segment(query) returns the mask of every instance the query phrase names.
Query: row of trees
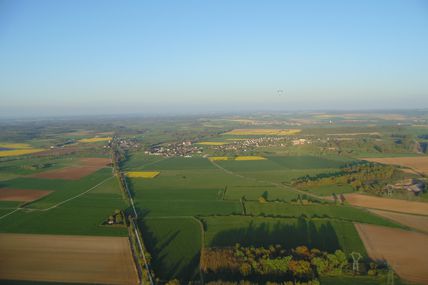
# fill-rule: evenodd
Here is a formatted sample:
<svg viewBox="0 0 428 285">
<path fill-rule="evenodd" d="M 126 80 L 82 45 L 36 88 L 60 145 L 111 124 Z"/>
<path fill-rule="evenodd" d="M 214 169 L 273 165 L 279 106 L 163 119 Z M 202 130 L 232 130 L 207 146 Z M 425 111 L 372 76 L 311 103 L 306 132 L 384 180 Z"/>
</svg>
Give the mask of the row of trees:
<svg viewBox="0 0 428 285">
<path fill-rule="evenodd" d="M 339 275 L 343 273 L 343 269 L 348 263 L 347 257 L 343 251 L 337 250 L 333 253 L 324 252 L 317 249 L 309 249 L 305 246 L 299 246 L 291 250 L 286 250 L 280 245 L 271 246 L 267 248 L 261 247 L 243 247 L 238 244 L 234 247 L 205 249 L 201 261 L 201 268 L 206 275 L 212 278 L 229 276 L 231 280 L 246 278 L 252 280 L 268 280 L 272 281 L 283 280 L 306 282 L 316 280 L 317 276 L 330 275 Z"/>
</svg>

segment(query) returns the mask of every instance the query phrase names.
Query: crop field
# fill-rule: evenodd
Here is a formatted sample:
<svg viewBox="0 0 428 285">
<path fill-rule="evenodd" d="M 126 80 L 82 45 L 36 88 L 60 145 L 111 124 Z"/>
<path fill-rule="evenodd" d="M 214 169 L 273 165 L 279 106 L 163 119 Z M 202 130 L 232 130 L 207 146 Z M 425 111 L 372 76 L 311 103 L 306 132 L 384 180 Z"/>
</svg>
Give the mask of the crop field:
<svg viewBox="0 0 428 285">
<path fill-rule="evenodd" d="M 40 148 L 34 148 L 28 144 L 24 143 L 0 143 L 0 157 L 7 157 L 25 155 L 44 151 L 44 149 Z"/>
<path fill-rule="evenodd" d="M 201 227 L 196 219 L 190 217 L 188 218 L 157 218 L 145 219 L 142 226 L 145 243 L 152 255 L 153 260 L 152 264 L 158 276 L 162 280 L 168 280 L 173 279 L 176 275 L 186 280 L 195 280 L 199 279 L 199 259 L 201 247 Z"/>
<path fill-rule="evenodd" d="M 223 246 L 233 246 L 238 243 L 244 246 L 268 246 L 274 244 L 280 244 L 287 248 L 295 248 L 296 246 L 305 245 L 323 250 L 330 251 L 340 248 L 349 253 L 355 250 L 366 255 L 364 246 L 359 238 L 355 228 L 352 222 L 320 220 L 312 220 L 289 218 L 273 218 L 236 216 L 222 217 L 201 217 L 206 229 L 205 238 L 205 245 L 210 247 Z"/>
<path fill-rule="evenodd" d="M 8 209 L 5 214 L 12 213 L 0 219 L 0 232 L 46 234 L 99 235 L 126 236 L 127 230 L 123 227 L 113 227 L 103 226 L 102 223 L 112 214 L 115 209 L 125 209 L 127 206 L 120 192 L 117 180 L 111 176 L 111 170 L 103 169 L 80 180 L 61 180 L 30 178 L 19 178 L 4 182 L 6 187 L 22 189 L 52 191 L 49 195 L 43 197 L 17 210 L 13 209 L 18 205 L 9 205 Z M 0 207 L 4 208 L 7 206 L 0 203 Z"/>
<path fill-rule="evenodd" d="M 142 179 L 127 177 L 128 183 L 134 195 L 136 206 L 142 213 L 143 237 L 154 257 L 154 263 L 159 278 L 164 279 L 175 276 L 187 281 L 190 275 L 181 271 L 177 271 L 177 265 L 166 260 L 178 260 L 177 256 L 183 255 L 182 246 L 167 238 L 171 236 L 171 231 L 192 217 L 201 217 L 205 225 L 205 246 L 232 245 L 236 242 L 254 244 L 258 237 L 267 235 L 262 245 L 273 243 L 287 243 L 287 246 L 298 245 L 299 241 L 311 240 L 310 244 L 325 249 L 342 248 L 347 251 L 357 250 L 365 254 L 364 247 L 357 234 L 352 221 L 369 221 L 378 224 L 394 226 L 398 225 L 362 210 L 344 206 L 330 206 L 326 205 L 310 206 L 288 205 L 284 208 L 270 208 L 271 202 L 264 204 L 251 201 L 263 197 L 272 200 L 290 201 L 297 198 L 298 193 L 291 187 L 280 183 L 310 173 L 323 173 L 336 170 L 347 161 L 342 159 L 306 156 L 298 157 L 294 156 L 284 157 L 269 156 L 262 160 L 235 161 L 233 157 L 187 158 L 167 158 L 161 159 L 134 153 L 123 164 L 123 169 L 129 172 L 146 170 L 163 172 L 155 179 Z M 305 227 L 311 228 L 312 235 L 291 235 L 287 237 L 287 231 L 292 232 L 301 219 L 302 214 L 312 219 L 305 220 Z M 248 214 L 255 217 L 241 216 L 244 210 L 240 201 L 243 196 L 246 200 L 245 205 Z M 185 255 L 180 258 L 187 260 L 195 256 Z M 277 218 L 262 217 L 268 214 L 277 215 Z M 266 233 L 260 231 L 265 225 L 269 227 Z M 253 234 L 252 226 L 257 227 Z M 324 241 L 331 240 L 331 245 Z M 164 257 L 159 262 L 159 255 Z M 278 236 L 276 229 L 282 233 Z"/>
<path fill-rule="evenodd" d="M 338 194 L 351 193 L 355 191 L 353 187 L 348 184 L 344 184 L 346 185 L 325 185 L 314 187 L 305 188 L 305 190 L 318 195 L 321 196 L 329 196 L 333 194 Z"/>
<path fill-rule="evenodd" d="M 238 156 L 233 160 L 240 161 L 253 161 L 266 160 L 266 158 L 261 156 Z"/>
<path fill-rule="evenodd" d="M 424 215 L 428 215 L 428 203 L 408 201 L 395 199 L 385 198 L 359 194 L 345 194 L 346 200 L 349 204 L 356 206 L 374 209 L 384 210 L 404 213 Z"/>
<path fill-rule="evenodd" d="M 240 200 L 243 196 L 247 200 L 256 200 L 262 197 L 268 200 L 274 200 L 289 201 L 293 199 L 297 199 L 298 193 L 295 192 L 290 188 L 286 186 L 280 187 L 270 184 L 263 183 L 259 182 L 253 182 L 252 184 L 242 185 L 228 185 L 225 192 L 224 196 L 226 200 Z"/>
<path fill-rule="evenodd" d="M 79 160 L 78 165 L 53 170 L 39 173 L 33 176 L 37 178 L 54 179 L 58 179 L 77 180 L 90 174 L 102 168 L 107 166 L 112 161 L 107 158 L 83 158 Z"/>
<path fill-rule="evenodd" d="M 109 137 L 95 137 L 93 138 L 89 138 L 81 139 L 77 142 L 86 143 L 93 143 L 100 142 L 109 141 L 113 138 Z"/>
<path fill-rule="evenodd" d="M 131 172 L 126 172 L 126 176 L 130 178 L 154 178 L 158 176 L 161 173 L 157 171 L 133 171 Z"/>
<path fill-rule="evenodd" d="M 23 280 L 56 282 L 126 284 L 137 284 L 137 273 L 133 262 L 128 240 L 127 238 L 107 237 L 93 237 L 46 235 L 0 234 L 0 278 L 7 280 Z"/>
<path fill-rule="evenodd" d="M 240 179 L 216 169 L 210 170 L 195 170 L 178 171 L 174 170 L 163 170 L 162 175 L 154 179 L 141 179 L 129 178 L 129 184 L 134 193 L 138 206 L 150 216 L 193 215 L 220 213 L 221 214 L 228 214 L 242 211 L 239 200 L 222 200 L 224 189 L 228 183 L 239 183 Z"/>
<path fill-rule="evenodd" d="M 415 229 L 424 232 L 428 233 L 428 216 L 413 215 L 407 214 L 398 213 L 386 211 L 376 210 L 370 210 L 370 212 L 385 218 Z"/>
<path fill-rule="evenodd" d="M 224 133 L 224 135 L 236 135 L 243 136 L 247 135 L 258 136 L 268 135 L 279 136 L 285 136 L 294 135 L 299 133 L 302 131 L 299 129 L 234 129 L 234 130 Z"/>
<path fill-rule="evenodd" d="M 126 171 L 141 171 L 145 170 L 150 171 L 175 170 L 182 170 L 205 169 L 215 169 L 215 166 L 212 165 L 208 159 L 204 158 L 195 157 L 189 158 L 179 157 L 161 158 L 154 156 L 150 156 L 138 154 L 132 154 L 129 160 L 128 160 L 123 164 L 122 169 Z"/>
<path fill-rule="evenodd" d="M 338 206 L 331 204 L 324 204 L 320 205 L 316 204 L 306 205 L 298 205 L 286 203 L 268 202 L 270 203 L 246 202 L 245 205 L 246 206 L 247 214 L 254 215 L 269 215 L 281 217 L 298 218 L 302 216 L 313 218 L 318 218 L 358 222 L 388 226 L 393 227 L 397 227 L 397 224 L 388 220 L 372 214 L 368 211 L 347 206 Z"/>
<path fill-rule="evenodd" d="M 8 188 L 0 188 L 0 201 L 19 201 L 23 202 L 36 200 L 49 194 L 52 191 L 38 190 L 14 189 Z"/>
<path fill-rule="evenodd" d="M 428 242 L 428 235 L 425 234 L 371 225 L 357 224 L 356 227 L 360 236 L 363 241 L 369 256 L 375 260 L 386 260 L 394 269 L 401 278 L 418 284 L 428 284 L 428 272 L 426 269 L 426 256 L 428 256 L 428 248 L 426 245 Z M 405 246 L 410 243 L 413 246 Z"/>
<path fill-rule="evenodd" d="M 384 164 L 388 164 L 397 165 L 404 167 L 410 168 L 420 173 L 427 174 L 428 174 L 428 156 L 414 156 L 410 157 L 393 157 L 371 158 L 361 158 L 368 161 L 376 162 Z"/>
<path fill-rule="evenodd" d="M 217 156 L 213 157 L 209 157 L 208 159 L 212 161 L 222 161 L 229 160 L 229 157 L 223 156 Z"/>
<path fill-rule="evenodd" d="M 264 181 L 268 181 L 271 183 L 280 183 L 289 184 L 295 179 L 302 176 L 338 171 L 340 167 L 344 165 L 347 162 L 343 160 L 335 160 L 331 158 L 327 158 L 314 156 L 266 156 L 267 160 L 247 161 L 244 163 L 233 160 L 229 160 L 211 161 L 214 163 L 224 169 L 252 180 Z"/>
<path fill-rule="evenodd" d="M 215 156 L 207 158 L 212 161 L 225 161 L 229 160 L 242 161 L 255 161 L 266 160 L 266 158 L 261 156 L 238 156 L 234 157 L 218 156 Z"/>
</svg>

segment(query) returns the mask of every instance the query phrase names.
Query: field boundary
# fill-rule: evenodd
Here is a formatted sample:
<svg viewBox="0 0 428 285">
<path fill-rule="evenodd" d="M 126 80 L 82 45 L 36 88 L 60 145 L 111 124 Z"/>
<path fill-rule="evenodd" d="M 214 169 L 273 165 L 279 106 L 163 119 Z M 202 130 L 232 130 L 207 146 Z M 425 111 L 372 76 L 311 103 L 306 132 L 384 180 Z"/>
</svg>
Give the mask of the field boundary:
<svg viewBox="0 0 428 285">
<path fill-rule="evenodd" d="M 39 199 L 26 203 L 22 206 L 20 206 L 17 208 L 12 208 L 15 209 L 15 210 L 5 214 L 6 215 L 0 216 L 0 220 L 20 210 L 33 211 L 48 211 L 52 209 L 56 208 L 66 203 L 82 196 L 93 190 L 104 183 L 110 179 L 114 177 L 115 176 L 110 176 L 92 187 L 81 193 L 77 195 L 62 201 L 54 205 L 47 208 L 41 209 L 27 207 L 27 205 L 30 205 L 35 202 L 44 197 L 42 197 Z"/>
</svg>

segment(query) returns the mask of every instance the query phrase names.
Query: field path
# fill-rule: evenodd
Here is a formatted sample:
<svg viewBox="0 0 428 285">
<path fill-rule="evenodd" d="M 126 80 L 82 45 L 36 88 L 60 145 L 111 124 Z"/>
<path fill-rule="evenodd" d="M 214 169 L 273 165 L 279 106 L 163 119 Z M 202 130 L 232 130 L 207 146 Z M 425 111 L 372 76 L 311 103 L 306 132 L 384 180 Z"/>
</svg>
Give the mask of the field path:
<svg viewBox="0 0 428 285">
<path fill-rule="evenodd" d="M 399 229 L 365 224 L 354 224 L 366 248 L 369 257 L 375 260 L 386 260 L 388 263 L 401 278 L 419 284 L 428 284 L 428 272 L 427 268 L 428 260 L 428 235 L 426 234 Z"/>
</svg>

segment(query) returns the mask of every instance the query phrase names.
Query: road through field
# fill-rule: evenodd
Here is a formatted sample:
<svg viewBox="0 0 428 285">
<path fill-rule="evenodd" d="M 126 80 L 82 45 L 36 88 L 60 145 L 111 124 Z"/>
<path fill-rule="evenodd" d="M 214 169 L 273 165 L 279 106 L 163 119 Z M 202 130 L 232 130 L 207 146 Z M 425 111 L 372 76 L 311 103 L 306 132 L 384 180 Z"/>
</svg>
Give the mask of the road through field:
<svg viewBox="0 0 428 285">
<path fill-rule="evenodd" d="M 428 284 L 428 272 L 427 268 L 428 260 L 428 235 L 426 234 L 379 226 L 364 224 L 354 224 L 366 248 L 369 257 L 375 260 L 386 260 L 392 266 L 394 270 L 402 279 L 419 284 Z"/>
<path fill-rule="evenodd" d="M 0 280 L 22 280 L 83 283 L 112 284 L 137 284 L 138 279 L 130 250 L 128 238 L 124 237 L 65 236 L 61 235 L 0 234 Z"/>
</svg>

